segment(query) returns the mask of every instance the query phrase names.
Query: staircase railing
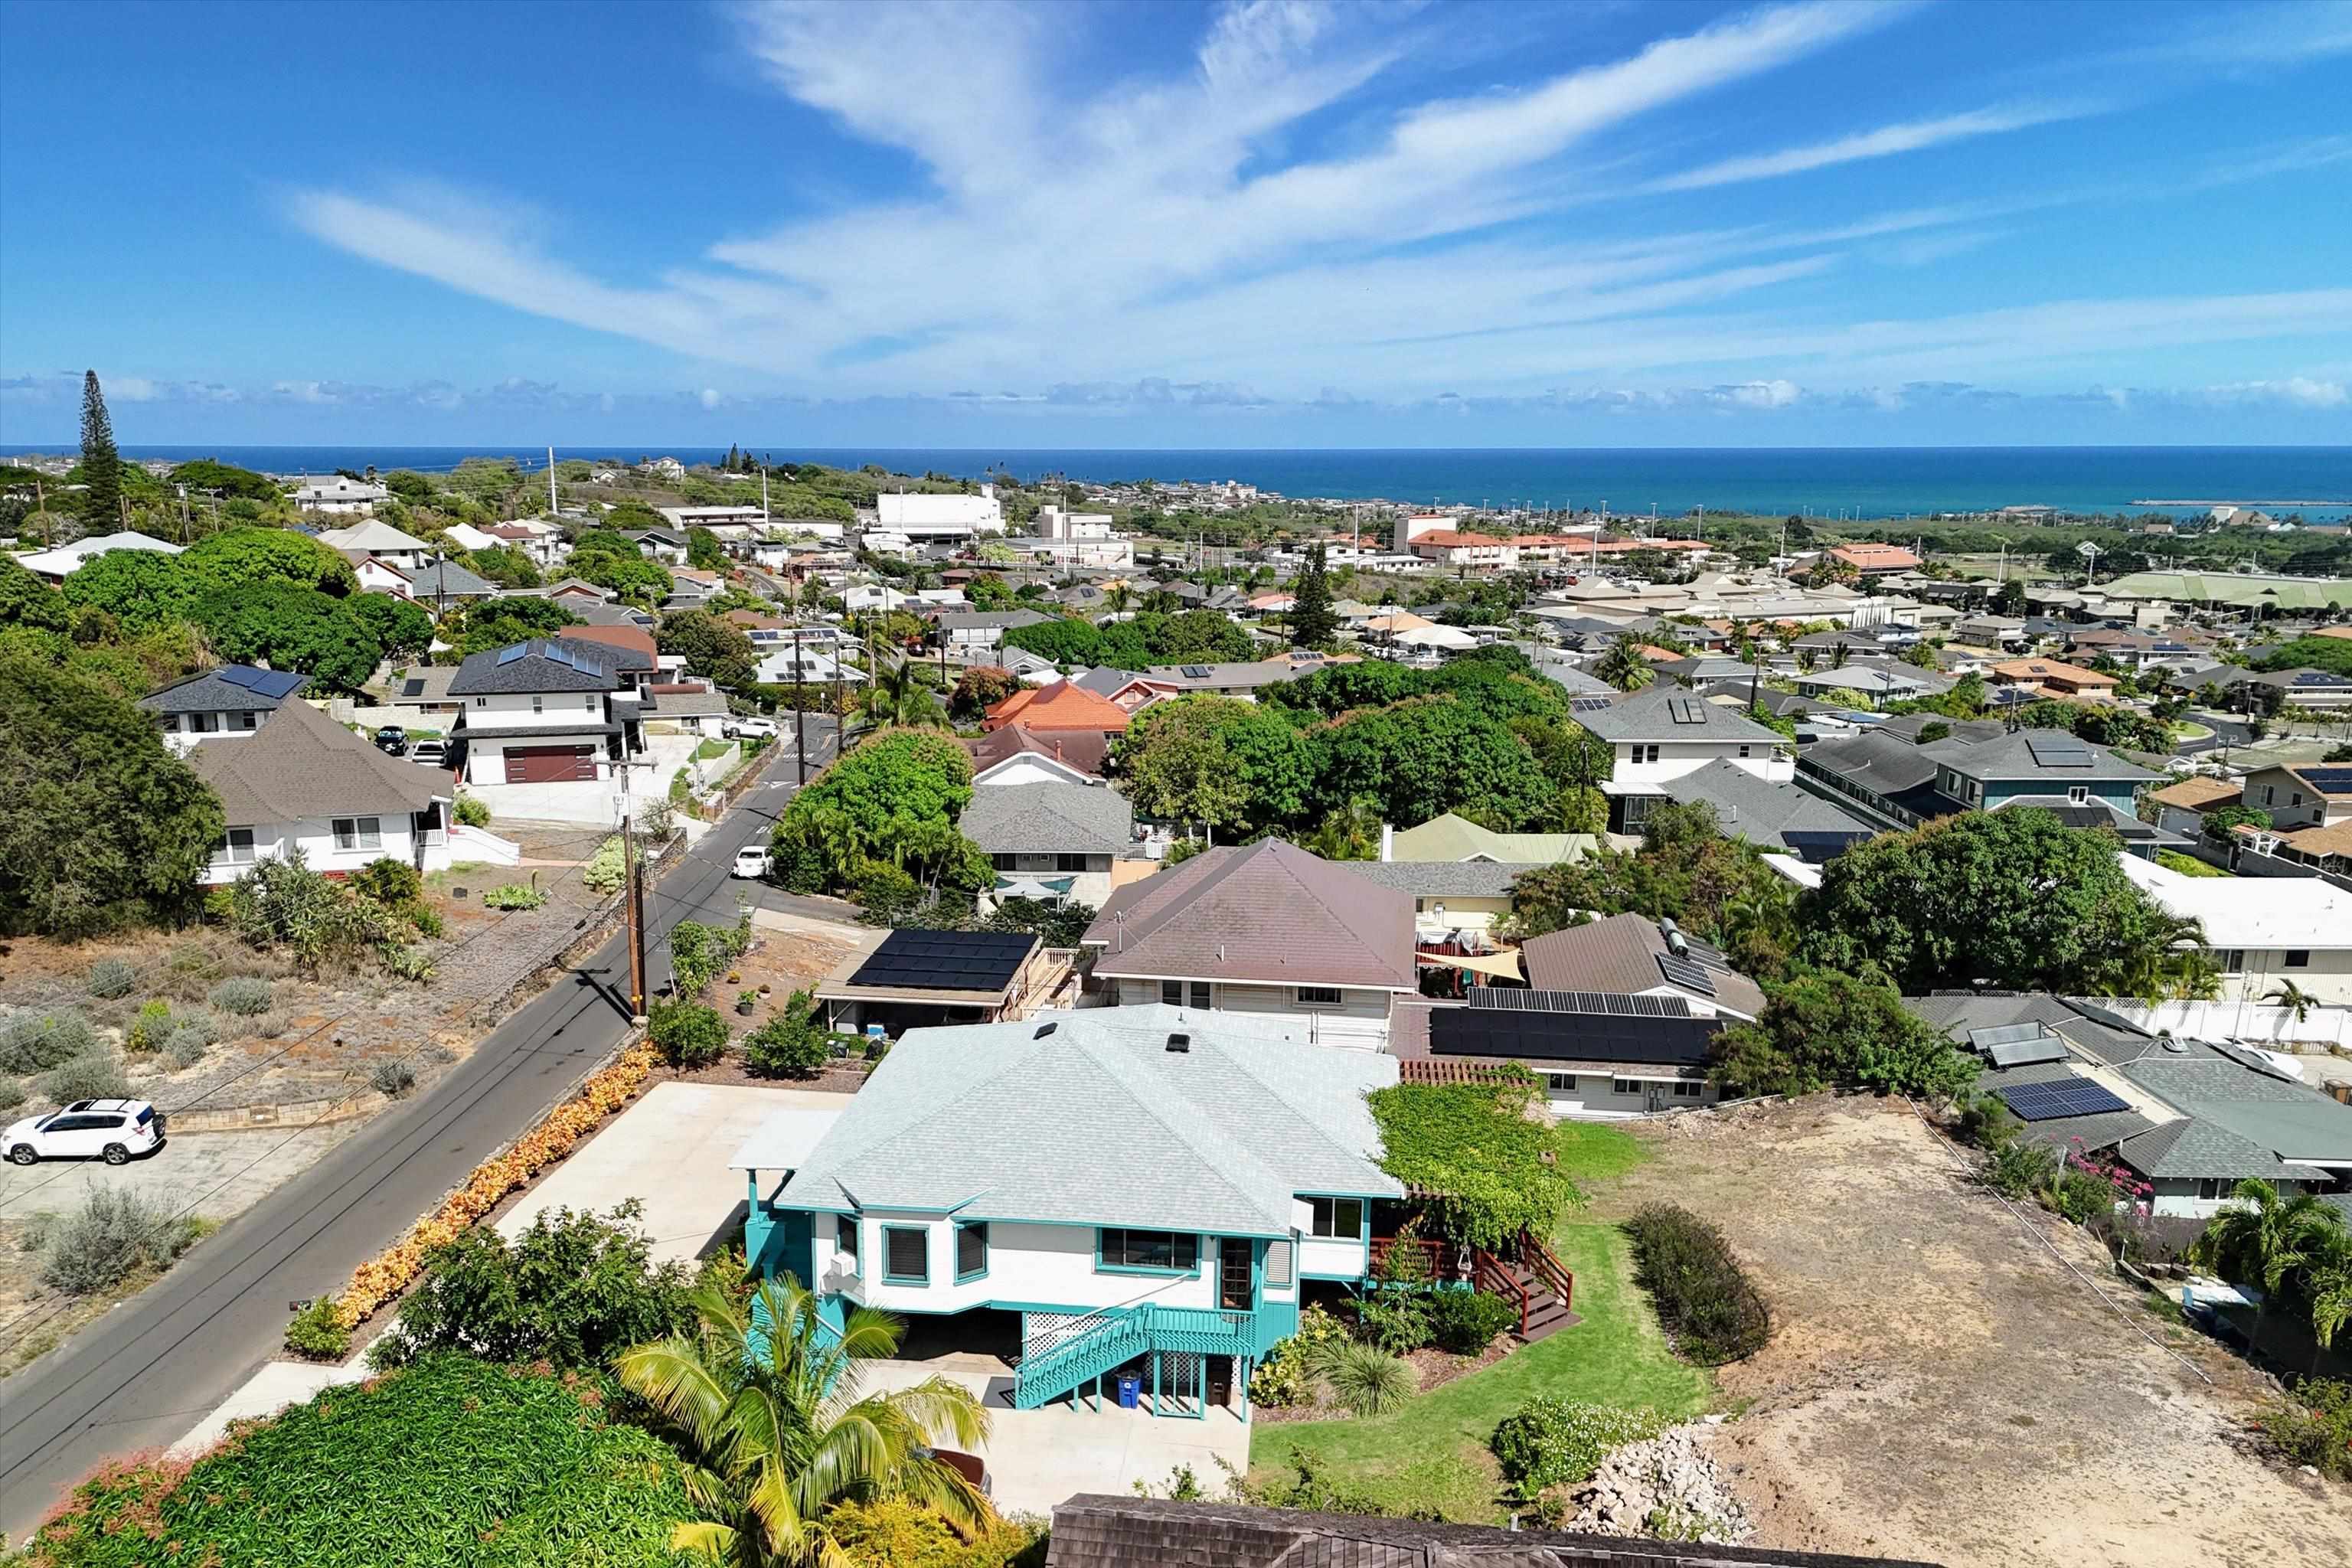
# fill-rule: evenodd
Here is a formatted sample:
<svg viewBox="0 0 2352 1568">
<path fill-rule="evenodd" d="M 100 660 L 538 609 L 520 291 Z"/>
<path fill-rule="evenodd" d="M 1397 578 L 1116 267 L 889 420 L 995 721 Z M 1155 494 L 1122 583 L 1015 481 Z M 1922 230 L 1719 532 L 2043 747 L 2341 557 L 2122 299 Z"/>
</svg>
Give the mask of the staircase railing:
<svg viewBox="0 0 2352 1568">
<path fill-rule="evenodd" d="M 1015 1372 L 1014 1405 L 1031 1409 L 1149 1352 L 1178 1352 L 1203 1355 L 1249 1356 L 1256 1353 L 1254 1315 L 1248 1311 L 1166 1306 L 1147 1302 L 1032 1325 L 1047 1314 L 1028 1314 L 1024 1320 L 1023 1350 Z"/>
<path fill-rule="evenodd" d="M 1523 1228 L 1518 1235 L 1522 1259 L 1531 1271 L 1558 1299 L 1563 1308 L 1572 1308 L 1573 1276 L 1547 1247 L 1530 1232 Z"/>
<path fill-rule="evenodd" d="M 1530 1305 L 1529 1294 L 1508 1265 L 1483 1248 L 1475 1248 L 1473 1252 L 1472 1282 L 1475 1288 L 1503 1299 L 1516 1310 L 1518 1321 L 1518 1331 L 1524 1334 L 1528 1328 Z"/>
<path fill-rule="evenodd" d="M 1372 1237 L 1368 1256 L 1369 1272 L 1378 1278 L 1383 1264 L 1393 1251 L 1401 1247 L 1419 1253 L 1426 1265 L 1428 1279 L 1449 1283 L 1461 1278 L 1457 1247 L 1444 1240 L 1428 1237 Z"/>
</svg>

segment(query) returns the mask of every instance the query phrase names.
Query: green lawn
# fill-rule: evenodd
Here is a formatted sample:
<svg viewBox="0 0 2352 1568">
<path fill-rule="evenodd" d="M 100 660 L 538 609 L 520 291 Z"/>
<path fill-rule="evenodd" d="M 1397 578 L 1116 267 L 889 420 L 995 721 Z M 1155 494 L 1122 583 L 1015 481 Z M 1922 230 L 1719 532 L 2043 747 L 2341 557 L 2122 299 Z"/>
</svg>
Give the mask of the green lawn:
<svg viewBox="0 0 2352 1568">
<path fill-rule="evenodd" d="M 2168 849 L 2158 849 L 2156 857 L 2158 864 L 2168 869 L 2188 877 L 2207 878 L 2229 878 L 2231 873 L 2184 854 Z"/>
<path fill-rule="evenodd" d="M 1252 1466 L 1282 1468 L 1294 1447 L 1323 1461 L 1333 1479 L 1374 1487 L 1400 1510 L 1435 1509 L 1453 1521 L 1496 1521 L 1507 1511 L 1496 1500 L 1500 1479 L 1486 1447 L 1496 1424 L 1527 1399 L 1542 1393 L 1591 1403 L 1649 1406 L 1678 1417 L 1699 1413 L 1711 1398 L 1707 1375 L 1671 1356 L 1646 1298 L 1633 1283 L 1629 1245 L 1613 1225 L 1578 1219 L 1559 1227 L 1554 1249 L 1574 1276 L 1574 1308 L 1584 1320 L 1483 1370 L 1436 1389 L 1386 1417 L 1256 1426 L 1252 1441 Z M 1571 1173 L 1580 1181 L 1604 1179 L 1623 1172 L 1641 1157 L 1640 1146 L 1627 1133 L 1601 1124 L 1568 1123 L 1581 1146 Z"/>
<path fill-rule="evenodd" d="M 697 748 L 694 753 L 694 761 L 706 761 L 722 755 L 733 742 L 719 740 L 705 740 Z"/>
</svg>

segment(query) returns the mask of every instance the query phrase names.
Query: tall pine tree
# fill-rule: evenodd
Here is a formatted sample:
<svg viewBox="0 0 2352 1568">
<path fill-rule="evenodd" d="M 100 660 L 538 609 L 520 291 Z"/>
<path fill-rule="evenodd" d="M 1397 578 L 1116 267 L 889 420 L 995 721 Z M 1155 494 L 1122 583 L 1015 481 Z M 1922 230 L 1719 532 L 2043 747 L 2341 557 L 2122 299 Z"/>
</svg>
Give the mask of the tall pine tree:
<svg viewBox="0 0 2352 1568">
<path fill-rule="evenodd" d="M 81 474 L 85 487 L 81 510 L 88 533 L 109 534 L 121 529 L 121 464 L 99 378 L 93 370 L 86 372 L 81 424 Z"/>
<path fill-rule="evenodd" d="M 1332 641 L 1339 627 L 1328 577 L 1326 546 L 1319 541 L 1309 547 L 1303 568 L 1293 588 L 1294 604 L 1290 617 L 1294 645 L 1302 647 L 1318 647 Z"/>
</svg>

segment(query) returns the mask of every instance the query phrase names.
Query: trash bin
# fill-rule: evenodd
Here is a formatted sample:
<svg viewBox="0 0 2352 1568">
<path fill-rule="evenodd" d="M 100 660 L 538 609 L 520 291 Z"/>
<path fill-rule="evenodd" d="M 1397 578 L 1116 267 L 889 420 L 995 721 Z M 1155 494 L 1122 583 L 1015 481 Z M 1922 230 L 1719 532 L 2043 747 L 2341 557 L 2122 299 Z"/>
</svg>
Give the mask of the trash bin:
<svg viewBox="0 0 2352 1568">
<path fill-rule="evenodd" d="M 1122 1408 L 1139 1408 L 1141 1382 L 1139 1375 L 1131 1373 L 1118 1375 L 1117 1382 L 1117 1403 Z"/>
</svg>

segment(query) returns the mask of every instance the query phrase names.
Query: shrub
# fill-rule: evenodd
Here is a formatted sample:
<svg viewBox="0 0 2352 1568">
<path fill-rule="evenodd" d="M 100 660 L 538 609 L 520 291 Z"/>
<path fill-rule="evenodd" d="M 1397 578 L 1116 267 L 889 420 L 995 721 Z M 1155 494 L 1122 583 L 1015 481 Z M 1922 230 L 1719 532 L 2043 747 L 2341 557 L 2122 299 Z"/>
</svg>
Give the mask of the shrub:
<svg viewBox="0 0 2352 1568">
<path fill-rule="evenodd" d="M 626 879 L 623 841 L 618 836 L 606 838 L 582 869 L 582 883 L 591 890 L 602 894 L 610 894 L 620 889 Z"/>
<path fill-rule="evenodd" d="M 21 1074 L 39 1072 L 90 1054 L 99 1048 L 98 1036 L 90 1025 L 77 1013 L 48 1015 L 20 1009 L 0 1015 L 0 1071 Z"/>
<path fill-rule="evenodd" d="M 739 994 L 734 1005 L 735 1012 L 740 1016 L 750 1016 L 755 1010 L 759 994 L 754 988 L 745 987 Z"/>
<path fill-rule="evenodd" d="M 218 1028 L 208 1014 L 189 1015 L 177 1025 L 164 1041 L 163 1051 L 173 1068 L 185 1068 L 196 1065 L 218 1039 Z"/>
<path fill-rule="evenodd" d="M 691 921 L 678 921 L 670 934 L 673 975 L 678 995 L 689 998 L 699 994 L 723 960 L 723 931 Z"/>
<path fill-rule="evenodd" d="M 404 1061 L 394 1060 L 380 1063 L 374 1067 L 370 1075 L 371 1085 L 378 1091 L 393 1099 L 403 1098 L 415 1088 L 416 1078 L 413 1068 Z"/>
<path fill-rule="evenodd" d="M 208 991 L 206 999 L 213 1007 L 222 1012 L 240 1016 L 251 1016 L 267 1012 L 272 1005 L 274 997 L 273 988 L 268 981 L 255 976 L 236 976 L 221 981 Z"/>
<path fill-rule="evenodd" d="M 390 942 L 392 914 L 381 903 L 309 868 L 299 852 L 261 861 L 229 887 L 228 921 L 240 939 L 255 948 L 284 948 L 297 964 L 310 970 L 330 960 L 347 960 L 366 950 Z"/>
<path fill-rule="evenodd" d="M 126 1033 L 124 1043 L 125 1049 L 136 1055 L 159 1050 L 173 1026 L 173 1022 L 169 1003 L 157 999 L 142 1005 Z"/>
<path fill-rule="evenodd" d="M 1356 1415 L 1366 1416 L 1382 1415 L 1395 1408 L 1415 1391 L 1416 1380 L 1411 1364 L 1402 1357 L 1370 1344 L 1349 1342 L 1334 1348 L 1324 1360 L 1323 1374 L 1339 1403 Z"/>
<path fill-rule="evenodd" d="M 1528 1498 L 1553 1486 L 1578 1484 L 1589 1479 L 1610 1452 L 1622 1446 L 1652 1437 L 1664 1428 L 1664 1421 L 1653 1410 L 1594 1405 L 1540 1395 L 1499 1423 L 1489 1444 L 1507 1479 Z"/>
<path fill-rule="evenodd" d="M 810 994 L 795 991 L 781 1011 L 744 1038 L 747 1069 L 755 1076 L 807 1079 L 816 1075 L 833 1054 L 828 1036 L 814 1015 Z"/>
<path fill-rule="evenodd" d="M 28 1097 L 27 1091 L 22 1082 L 13 1077 L 0 1077 L 0 1110 L 12 1110 L 25 1103 Z"/>
<path fill-rule="evenodd" d="M 92 964 L 87 982 L 87 988 L 91 995 L 106 999 L 117 998 L 129 994 L 135 983 L 135 973 L 131 964 L 121 959 L 109 958 Z"/>
<path fill-rule="evenodd" d="M 394 910 L 424 899 L 425 885 L 422 874 L 409 862 L 383 856 L 370 862 L 348 877 L 347 884 L 359 893 Z"/>
<path fill-rule="evenodd" d="M 2063 1217 L 2076 1225 L 2088 1225 L 2095 1217 L 2114 1213 L 2117 1195 L 2111 1181 L 2088 1170 L 2068 1164 L 2062 1167 L 2046 1190 L 2049 1206 Z"/>
<path fill-rule="evenodd" d="M 2304 1376 L 2294 1383 L 2291 1396 L 2282 1400 L 2261 1418 L 2264 1432 L 2292 1461 L 2311 1466 L 2335 1479 L 2352 1480 L 2352 1382 Z"/>
<path fill-rule="evenodd" d="M 1248 1392 L 1251 1404 L 1282 1408 L 1305 1402 L 1311 1396 L 1320 1366 L 1332 1350 L 1349 1342 L 1349 1331 L 1339 1320 L 1318 1305 L 1309 1307 L 1300 1314 L 1297 1331 L 1272 1346 L 1251 1377 Z"/>
<path fill-rule="evenodd" d="M 422 948 L 401 945 L 388 945 L 378 953 L 378 961 L 391 977 L 415 984 L 422 984 L 431 978 L 436 969 L 428 953 Z"/>
<path fill-rule="evenodd" d="M 456 821 L 461 825 L 475 827 L 485 827 L 493 817 L 488 805 L 478 798 L 461 793 L 454 800 L 452 814 Z"/>
<path fill-rule="evenodd" d="M 1509 1245 L 1522 1228 L 1546 1236 L 1562 1213 L 1584 1200 L 1569 1174 L 1577 1131 L 1531 1120 L 1524 1113 L 1535 1091 L 1533 1076 L 1521 1073 L 1501 1083 L 1458 1085 L 1402 1084 L 1376 1090 L 1367 1097 L 1385 1146 L 1382 1168 L 1406 1184 L 1445 1195 L 1434 1202 L 1435 1222 L 1446 1236 L 1493 1250 Z"/>
<path fill-rule="evenodd" d="M 407 922 L 419 937 L 436 940 L 444 934 L 445 927 L 441 915 L 432 904 L 421 899 L 401 906 L 394 912 Z"/>
<path fill-rule="evenodd" d="M 675 1067 L 690 1069 L 709 1065 L 724 1053 L 729 1032 L 721 1016 L 714 1008 L 686 1001 L 655 1004 L 650 1016 L 648 1037 L 667 1062 Z"/>
<path fill-rule="evenodd" d="M 1653 1295 L 1661 1319 L 1685 1357 L 1704 1365 L 1717 1365 L 1750 1356 L 1762 1347 L 1771 1333 L 1769 1310 L 1761 1295 L 1737 1263 L 1720 1232 L 1701 1217 L 1675 1205 L 1649 1205 L 1636 1212 L 1622 1226 L 1633 1244 L 1638 1282 Z"/>
<path fill-rule="evenodd" d="M 527 910 L 538 909 L 548 901 L 548 894 L 533 886 L 521 883 L 509 883 L 488 890 L 481 895 L 481 903 L 488 908 L 502 910 Z"/>
<path fill-rule="evenodd" d="M 110 1289 L 139 1268 L 164 1268 L 202 1233 L 202 1227 L 189 1217 L 178 1216 L 134 1187 L 94 1187 L 79 1208 L 56 1223 L 47 1233 L 42 1278 L 50 1287 L 72 1295 L 89 1295 Z"/>
<path fill-rule="evenodd" d="M 323 1361 L 341 1360 L 349 1353 L 351 1329 L 343 1321 L 333 1298 L 324 1296 L 313 1299 L 290 1321 L 283 1341 L 286 1350 L 308 1359 Z"/>
<path fill-rule="evenodd" d="M 1441 1350 L 1455 1354 L 1474 1357 L 1483 1354 L 1495 1338 L 1517 1324 L 1517 1310 L 1496 1295 L 1468 1289 L 1442 1289 L 1433 1293 L 1429 1302 L 1432 1342 Z"/>
<path fill-rule="evenodd" d="M 908 1498 L 886 1498 L 868 1502 L 850 1502 L 836 1506 L 825 1516 L 829 1531 L 845 1551 L 847 1568 L 1023 1568 L 1042 1567 L 1045 1541 L 1043 1521 L 1012 1520 L 992 1516 L 980 1526 L 975 1539 L 966 1542 L 937 1511 Z"/>
<path fill-rule="evenodd" d="M 43 1095 L 61 1105 L 87 1099 L 125 1098 L 130 1094 L 130 1084 L 121 1057 L 110 1050 L 100 1049 L 68 1061 L 43 1075 L 39 1081 Z"/>
<path fill-rule="evenodd" d="M 599 1369 L 620 1350 L 686 1330 L 693 1320 L 686 1300 L 691 1279 L 681 1263 L 653 1264 L 639 1221 L 643 1206 L 634 1199 L 604 1215 L 562 1209 L 542 1214 L 509 1243 L 488 1227 L 472 1227 L 425 1254 L 424 1276 L 401 1307 L 398 1323 L 369 1352 L 372 1366 L 403 1366 L 435 1350 L 459 1350 L 501 1362 L 548 1361 L 562 1368 Z"/>
<path fill-rule="evenodd" d="M 2044 1189 L 2055 1176 L 2059 1164 L 2055 1152 L 2047 1145 L 2016 1140 L 1995 1148 L 1985 1171 L 1984 1183 L 2007 1198 L 2017 1200 L 2028 1199 Z"/>
</svg>

